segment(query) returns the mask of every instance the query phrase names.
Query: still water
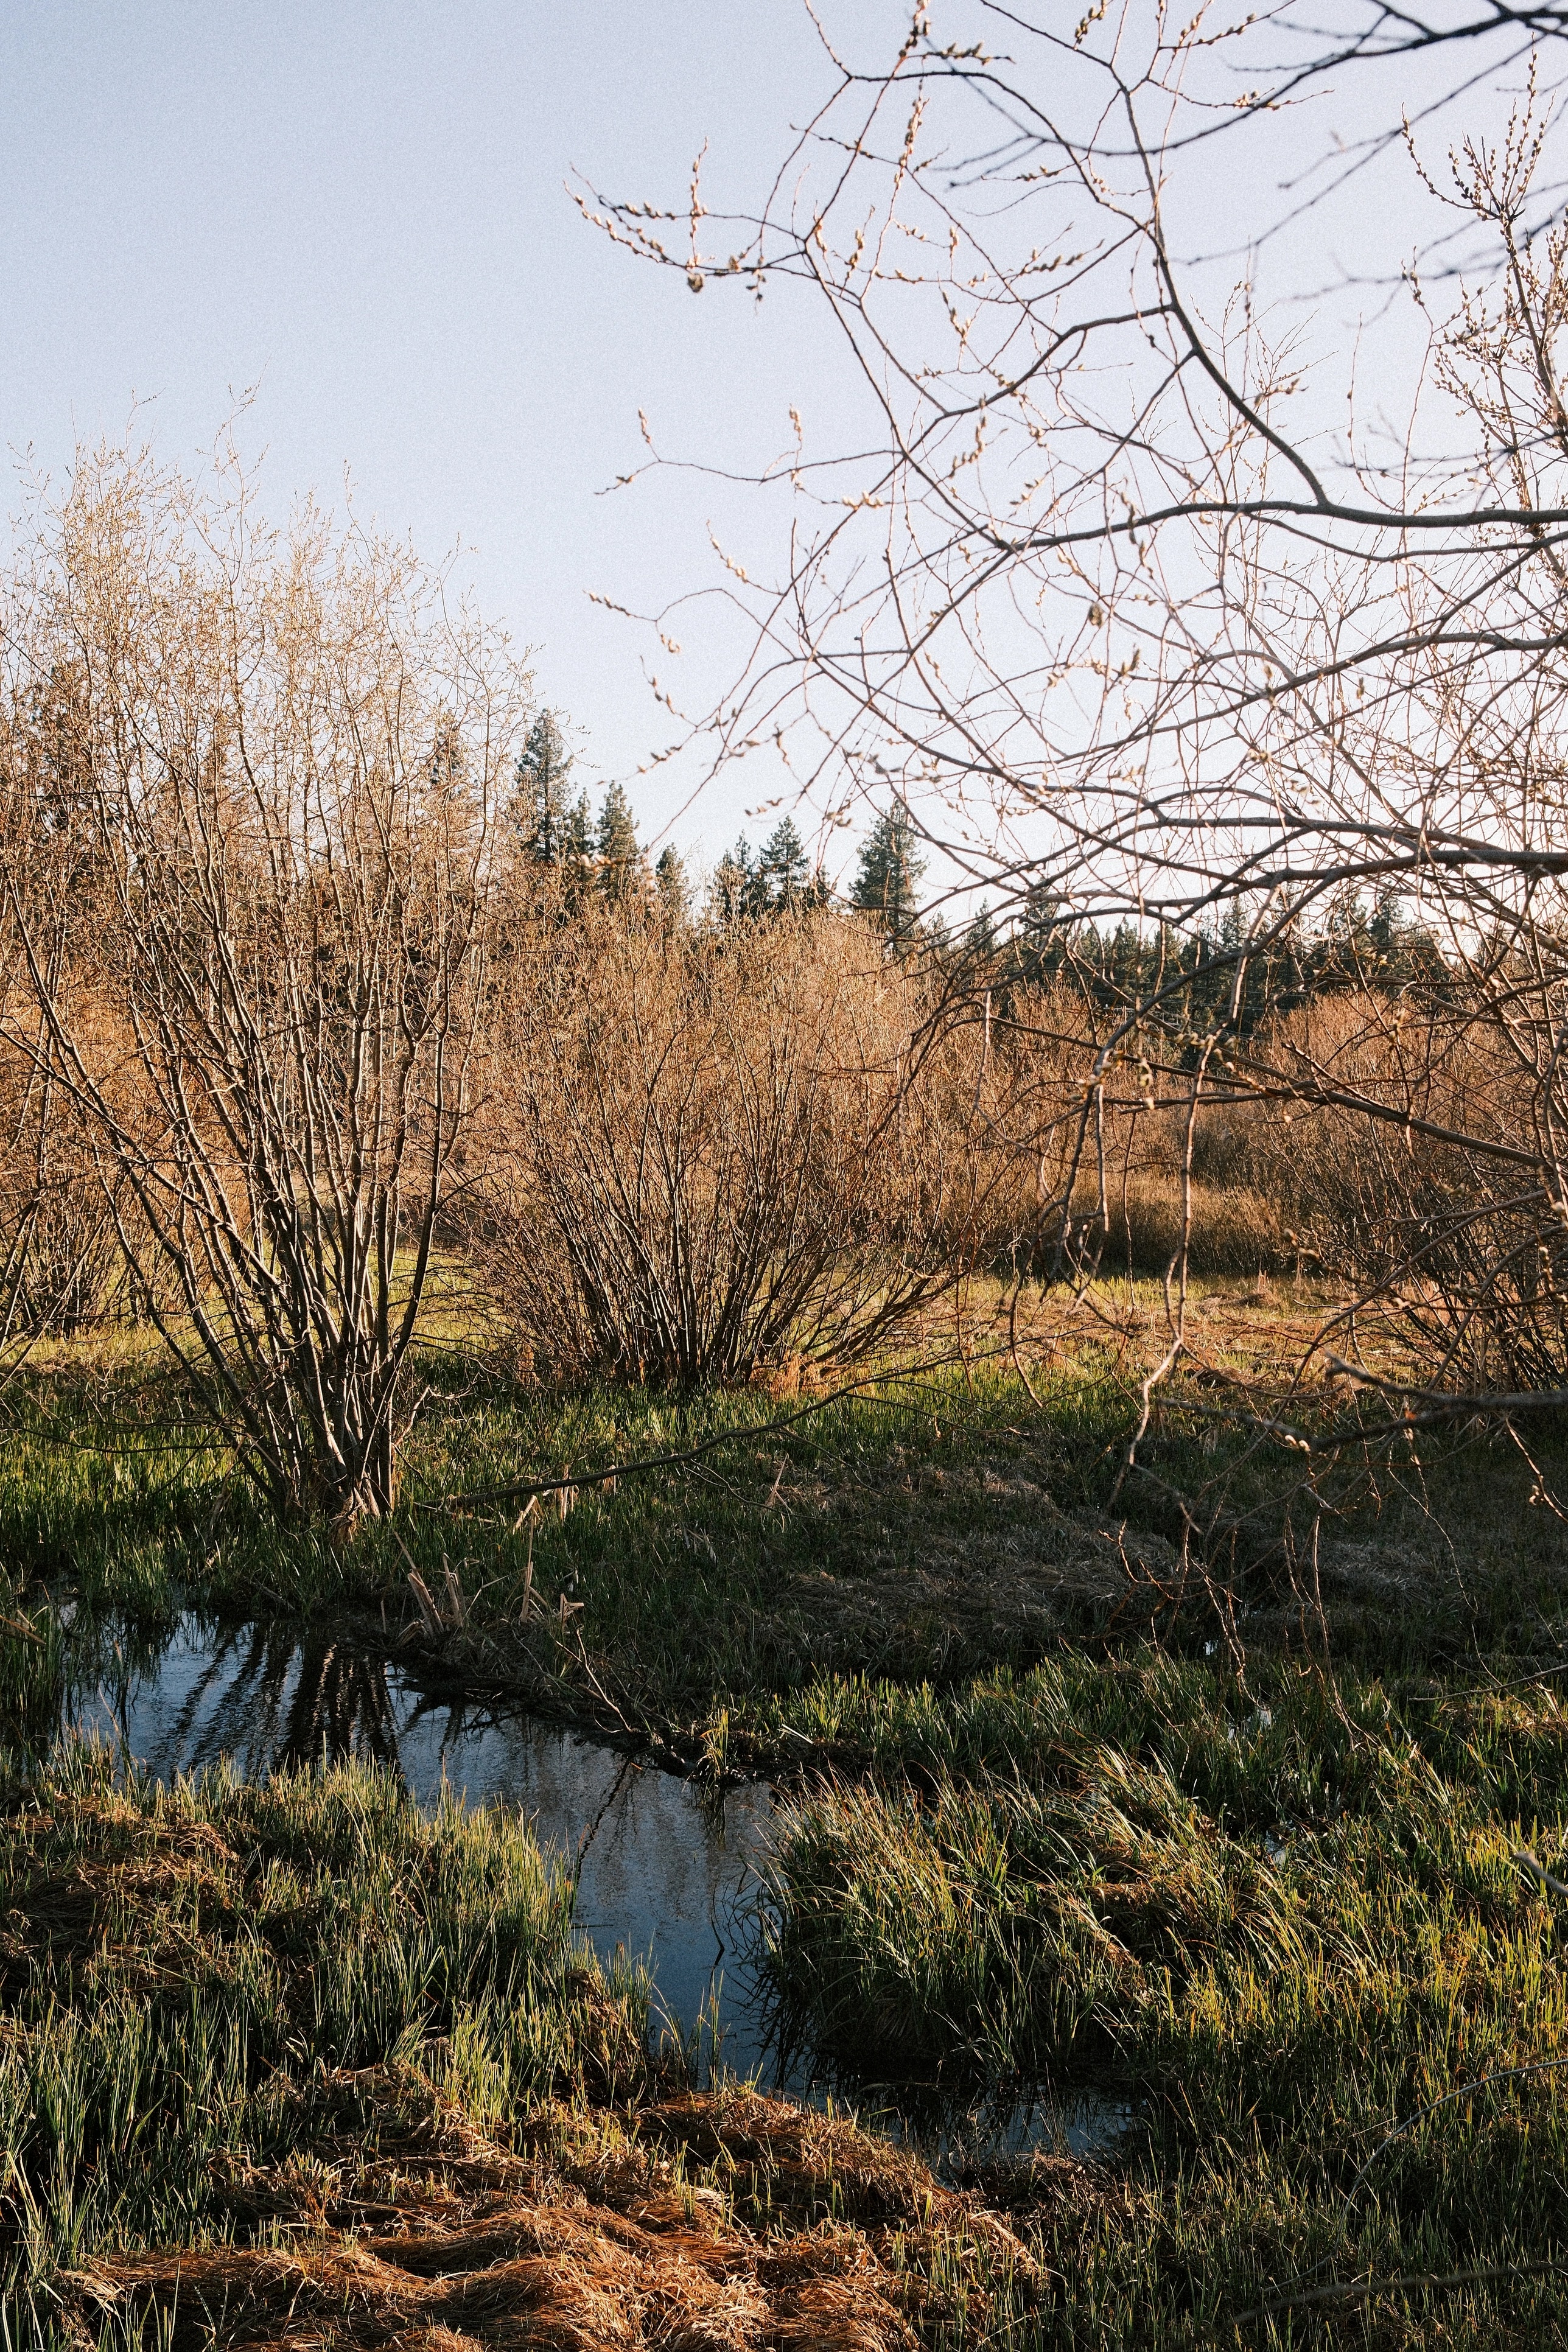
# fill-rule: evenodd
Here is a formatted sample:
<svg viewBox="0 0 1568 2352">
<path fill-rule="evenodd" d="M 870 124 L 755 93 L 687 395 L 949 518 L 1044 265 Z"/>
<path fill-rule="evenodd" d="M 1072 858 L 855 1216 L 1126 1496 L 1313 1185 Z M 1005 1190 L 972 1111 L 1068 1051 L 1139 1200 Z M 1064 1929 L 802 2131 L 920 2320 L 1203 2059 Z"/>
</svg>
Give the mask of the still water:
<svg viewBox="0 0 1568 2352">
<path fill-rule="evenodd" d="M 689 2039 L 720 2022 L 723 2063 L 743 2074 L 768 2063 L 753 1974 L 739 1948 L 756 1890 L 755 1864 L 772 1822 L 772 1791 L 762 1782 L 729 1790 L 720 1800 L 679 1778 L 523 1714 L 468 1699 L 432 1696 L 395 1665 L 331 1639 L 301 1640 L 257 1625 L 220 1632 L 187 1616 L 166 1646 L 149 1655 L 109 1636 L 67 1702 L 69 1726 L 113 1743 L 165 1781 L 227 1758 L 247 1779 L 260 1780 L 283 1765 L 374 1759 L 398 1771 L 417 1802 L 432 1805 L 447 1789 L 470 1806 L 499 1804 L 521 1811 L 542 1843 L 577 1871 L 576 1920 L 605 1958 L 620 1948 L 651 1967 L 658 2011 Z"/>
<path fill-rule="evenodd" d="M 651 1969 L 657 2017 L 682 2039 L 704 2074 L 718 2059 L 727 2070 L 810 2099 L 826 2090 L 800 2053 L 780 2050 L 776 2018 L 750 1958 L 774 1805 L 765 1782 L 714 1792 L 510 1707 L 430 1691 L 398 1666 L 348 1643 L 252 1624 L 224 1630 L 187 1615 L 164 1644 L 148 1645 L 106 1627 L 77 1626 L 62 1726 L 109 1740 L 165 1781 L 227 1759 L 244 1777 L 259 1780 L 282 1766 L 374 1759 L 399 1772 L 416 1802 L 432 1805 L 447 1789 L 470 1806 L 497 1804 L 518 1810 L 577 1877 L 575 1919 L 605 1959 L 621 1951 Z M 1132 2119 L 1126 2105 L 1081 2092 L 1055 2103 L 1032 2097 L 994 2111 L 922 2117 L 913 2136 L 945 2151 L 992 2154 L 1047 2141 L 1081 2154 L 1113 2141 Z M 886 2124 L 900 2127 L 899 2099 L 863 2084 Z"/>
</svg>

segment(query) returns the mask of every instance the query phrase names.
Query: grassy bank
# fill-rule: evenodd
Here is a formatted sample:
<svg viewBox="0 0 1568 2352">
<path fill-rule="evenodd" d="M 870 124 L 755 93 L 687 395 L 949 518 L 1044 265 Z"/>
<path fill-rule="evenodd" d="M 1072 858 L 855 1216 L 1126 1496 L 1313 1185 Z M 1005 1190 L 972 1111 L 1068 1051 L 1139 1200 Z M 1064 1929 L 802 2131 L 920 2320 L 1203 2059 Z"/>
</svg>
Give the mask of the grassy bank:
<svg viewBox="0 0 1568 2352">
<path fill-rule="evenodd" d="M 365 1769 L 165 1791 L 114 1779 L 101 1752 L 77 1749 L 45 1771 L 0 1777 L 0 2305 L 5 2343 L 17 2347 L 258 2345 L 330 2347 L 616 2344 L 782 2340 L 852 2344 L 950 2339 L 970 2319 L 988 2326 L 1031 2281 L 1029 2262 L 1001 2222 L 848 2126 L 739 2095 L 700 2097 L 647 2057 L 644 1987 L 609 1980 L 571 1928 L 569 1886 L 510 1818 L 417 1813 L 389 1778 Z"/>
<path fill-rule="evenodd" d="M 1531 2342 L 1568 2316 L 1563 2277 L 1542 2275 L 1566 2238 L 1568 1998 L 1554 1900 L 1516 1854 L 1528 1848 L 1556 1874 L 1568 1840 L 1567 1717 L 1550 1683 L 1521 1693 L 1390 1692 L 1352 1673 L 1331 1688 L 1289 1664 L 1258 1669 L 1243 1687 L 1210 1668 L 1145 1655 L 1091 1669 L 1081 1660 L 969 1686 L 945 1706 L 882 1685 L 847 1685 L 813 1694 L 818 1724 L 879 1759 L 871 1776 L 803 1791 L 781 1827 L 772 1965 L 819 2044 L 893 2078 L 972 2083 L 1041 2079 L 1124 2101 L 1133 2122 L 1115 2161 L 1078 2184 L 1097 2228 L 1054 2242 L 1069 2309 L 1121 2315 L 1074 2341 L 1235 2340 L 1235 2315 L 1301 2295 L 1277 2340 Z M 1494 2273 L 1455 2294 L 1378 2289 L 1376 2282 Z M 1309 2300 L 1318 2288 L 1373 2283 L 1338 2314 Z"/>
<path fill-rule="evenodd" d="M 5 2039 L 0 2052 L 0 2145 L 4 2146 L 15 2308 L 40 2329 L 54 2321 L 52 2280 L 110 2250 L 218 2231 L 252 2168 L 307 2164 L 314 2140 L 353 2111 L 359 2077 L 420 2080 L 486 2119 L 500 2098 L 610 2084 L 640 2059 L 639 1988 L 611 1988 L 584 1958 L 570 1926 L 570 1890 L 515 1829 L 494 1818 L 420 1817 L 389 1780 L 366 1773 L 171 1791 L 116 1780 L 103 1751 L 80 1748 L 37 1776 L 7 1770 L 0 1823 Z"/>
<path fill-rule="evenodd" d="M 689 1761 L 779 1765 L 777 1703 L 825 1674 L 857 1672 L 948 1685 L 1002 1663 L 1024 1669 L 1068 1643 L 1108 1655 L 1143 1638 L 1191 1654 L 1236 1624 L 1247 1651 L 1302 1642 L 1306 1612 L 1331 1620 L 1335 1656 L 1381 1672 L 1485 1651 L 1532 1655 L 1554 1643 L 1564 1547 L 1551 1513 L 1529 1507 L 1535 1475 L 1509 1445 L 1438 1443 L 1323 1471 L 1317 1496 L 1302 1491 L 1298 1457 L 1226 1423 L 1211 1384 L 1235 1366 L 1267 1381 L 1312 1317 L 1313 1301 L 1231 1288 L 1196 1302 L 1193 1361 L 1159 1395 L 1135 1475 L 1123 1464 L 1142 1370 L 1161 1341 L 1158 1296 L 1121 1291 L 1076 1321 L 1037 1309 L 1026 1390 L 999 1338 L 994 1295 L 959 1325 L 931 1331 L 926 1370 L 878 1379 L 799 1420 L 812 1398 L 791 1382 L 687 1397 L 619 1385 L 553 1391 L 443 1351 L 418 1368 L 427 1399 L 405 1456 L 397 1517 L 338 1544 L 325 1528 L 274 1526 L 146 1365 L 67 1348 L 9 1389 L 0 1475 L 0 1554 L 16 1588 L 45 1586 L 155 1628 L 186 1602 L 218 1614 L 342 1621 L 465 1681 L 503 1686 L 610 1729 L 623 1717 Z M 1322 1422 L 1344 1411 L 1337 1391 L 1290 1398 L 1292 1417 Z M 700 1458 L 600 1485 L 595 1473 L 700 1450 Z M 1184 1561 L 1180 1496 L 1195 1512 L 1201 1538 Z M 442 1622 L 416 1603 L 410 1575 L 421 1578 Z M 1564 1454 L 1562 1437 L 1545 1433 L 1545 1468 Z M 528 1481 L 565 1484 L 531 1497 Z"/>
</svg>

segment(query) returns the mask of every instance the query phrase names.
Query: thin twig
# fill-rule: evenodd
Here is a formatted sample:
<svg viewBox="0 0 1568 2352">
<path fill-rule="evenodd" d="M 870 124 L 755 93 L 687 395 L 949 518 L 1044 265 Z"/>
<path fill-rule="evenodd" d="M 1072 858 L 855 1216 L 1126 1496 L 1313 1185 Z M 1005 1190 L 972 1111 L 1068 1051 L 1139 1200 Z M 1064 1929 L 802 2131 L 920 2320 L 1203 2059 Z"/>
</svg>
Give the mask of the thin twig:
<svg viewBox="0 0 1568 2352">
<path fill-rule="evenodd" d="M 1393 2145 L 1421 2122 L 1448 2104 L 1472 2095 L 1495 2083 L 1557 2070 L 1568 2065 L 1568 2054 L 1496 2071 L 1459 2085 L 1409 2116 L 1373 2149 L 1352 2181 L 1347 2195 L 1347 2204 L 1352 2200 L 1374 2163 Z"/>
<path fill-rule="evenodd" d="M 499 1503 L 512 1503 L 570 1489 L 604 1486 L 612 1481 L 687 1465 L 729 1445 L 760 1440 L 788 1429 L 846 1398 L 856 1396 L 880 1382 L 910 1380 L 955 1360 L 950 1353 L 902 1370 L 871 1372 L 832 1391 L 789 1413 L 763 1423 L 737 1426 L 686 1449 L 611 1464 L 595 1471 L 576 1471 L 552 1478 L 521 1481 L 502 1486 L 470 1491 L 415 1504 L 413 1508 L 428 1514 Z M 984 1352 L 1000 1355 L 1006 1349 L 999 1348 Z"/>
</svg>

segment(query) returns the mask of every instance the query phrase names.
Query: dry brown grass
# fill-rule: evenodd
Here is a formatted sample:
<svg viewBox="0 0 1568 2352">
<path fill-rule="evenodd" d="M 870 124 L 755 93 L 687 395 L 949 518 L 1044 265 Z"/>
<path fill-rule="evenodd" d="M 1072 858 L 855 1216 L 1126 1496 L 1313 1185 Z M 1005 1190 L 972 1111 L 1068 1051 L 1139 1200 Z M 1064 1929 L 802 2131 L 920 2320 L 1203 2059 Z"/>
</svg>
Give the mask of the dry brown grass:
<svg viewBox="0 0 1568 2352">
<path fill-rule="evenodd" d="M 476 2347 L 546 2347 L 552 2352 L 744 2352 L 793 2346 L 837 2352 L 909 2352 L 960 2307 L 982 2326 L 995 2285 L 1033 2282 L 1032 2262 L 1006 2225 L 973 2198 L 942 2189 L 922 2164 L 845 2121 L 737 2089 L 686 2095 L 615 2117 L 559 2106 L 542 2111 L 509 2147 L 476 2131 L 455 2108 L 432 2102 L 411 2116 L 407 2080 L 363 2073 L 323 2085 L 324 2095 L 379 2110 L 380 2128 L 321 2145 L 309 2165 L 235 2168 L 226 2200 L 252 2242 L 124 2253 L 72 2274 L 63 2283 L 77 2341 L 94 2345 L 104 2316 L 163 2312 L 180 2352 L 221 2342 L 239 2352 L 476 2352 Z"/>
<path fill-rule="evenodd" d="M 28 2245 L 24 2293 L 8 2278 L 8 2341 L 42 2312 L 44 2341 L 305 2351 L 528 2346 L 734 2352 L 788 2346 L 900 2352 L 966 2326 L 972 2336 L 1037 2281 L 1032 2261 L 983 2200 L 943 2188 L 920 2160 L 834 2116 L 732 2086 L 694 2093 L 679 2067 L 650 2062 L 624 2000 L 575 1943 L 560 1892 L 518 1822 L 449 1808 L 437 1823 L 420 1817 L 375 1773 L 283 1776 L 262 1790 L 220 1780 L 168 1790 L 115 1782 L 108 1758 L 87 1749 L 9 1791 L 0 1827 L 5 1876 L 0 2003 L 8 2184 L 0 2216 L 12 2253 L 38 2198 L 98 2219 Z M 379 1973 L 386 1948 L 411 1949 L 434 1935 L 447 1972 L 416 1967 L 417 1993 Z M 227 2125 L 195 2147 L 187 2095 Z M 126 2200 L 126 2176 L 146 2177 L 151 2197 Z M 625 2063 L 605 2066 L 608 2034 Z"/>
<path fill-rule="evenodd" d="M 1294 1254 L 1274 1200 L 1260 1189 L 1193 1182 L 1185 1199 L 1173 1154 L 1173 1165 L 1142 1168 L 1109 1191 L 1103 1213 L 1091 1192 L 1081 1191 L 1075 1200 L 1075 1217 L 1103 1233 L 1099 1270 L 1107 1276 L 1129 1265 L 1139 1275 L 1158 1275 L 1177 1263 L 1184 1246 L 1189 1274 L 1203 1277 L 1279 1273 L 1289 1265 Z"/>
<path fill-rule="evenodd" d="M 1019 991 L 997 1028 L 997 1051 L 1008 1072 L 988 1103 L 984 1148 L 1007 1170 L 991 1195 L 994 1252 L 1005 1255 L 1011 1241 L 1032 1271 L 1081 1281 L 1124 1273 L 1162 1276 L 1185 1254 L 1188 1272 L 1206 1278 L 1286 1271 L 1298 1255 L 1272 1193 L 1245 1171 L 1210 1169 L 1203 1154 L 1215 1118 L 1205 1109 L 1194 1126 L 1194 1165 L 1185 1184 L 1189 1085 L 1202 1088 L 1195 1073 L 1155 1069 L 1141 1052 L 1135 1030 L 1115 1041 L 1125 1016 L 1096 1006 L 1082 992 L 1060 985 Z"/>
</svg>

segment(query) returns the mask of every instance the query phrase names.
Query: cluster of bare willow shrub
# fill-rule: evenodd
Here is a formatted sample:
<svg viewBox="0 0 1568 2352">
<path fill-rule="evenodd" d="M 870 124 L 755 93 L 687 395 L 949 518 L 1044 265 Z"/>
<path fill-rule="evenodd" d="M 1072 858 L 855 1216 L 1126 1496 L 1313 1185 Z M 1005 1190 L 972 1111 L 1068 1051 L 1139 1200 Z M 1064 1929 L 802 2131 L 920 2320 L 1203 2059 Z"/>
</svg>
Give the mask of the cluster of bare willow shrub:
<svg viewBox="0 0 1568 2352">
<path fill-rule="evenodd" d="M 113 1214 L 94 1165 L 90 1141 L 48 1076 L 31 1056 L 0 1051 L 0 1348 L 14 1339 L 34 1339 L 54 1332 L 72 1336 L 100 1324 L 122 1301 L 126 1279 L 116 1241 Z"/>
<path fill-rule="evenodd" d="M 1539 959 L 1547 934 L 1537 927 L 1533 969 L 1510 950 L 1507 971 L 1471 975 L 1457 964 L 1449 991 L 1425 1003 L 1368 989 L 1334 994 L 1300 1008 L 1253 1039 L 1235 1067 L 1242 1087 L 1206 1112 L 1203 1164 L 1226 1181 L 1268 1196 L 1303 1259 L 1343 1280 L 1363 1320 L 1395 1333 L 1425 1384 L 1477 1392 L 1552 1392 L 1568 1384 L 1568 1225 L 1562 1150 L 1561 986 Z"/>
<path fill-rule="evenodd" d="M 279 1509 L 353 1519 L 391 1506 L 413 1343 L 468 1087 L 493 932 L 493 818 L 527 702 L 527 679 L 402 547 L 333 530 L 309 508 L 283 532 L 260 526 L 237 479 L 207 498 L 143 460 L 86 460 L 8 582 L 4 617 L 4 1051 L 18 1091 L 7 1177 L 19 1202 L 10 1230 L 23 1287 L 37 1283 L 52 1215 L 81 1193 L 197 1401 Z M 56 1143 L 72 1158 L 64 1192 L 47 1181 Z M 94 1261 L 79 1218 L 67 1276 Z"/>
<path fill-rule="evenodd" d="M 975 1262 L 1006 1255 L 1038 1213 L 1063 1073 L 936 963 L 896 957 L 868 918 L 823 908 L 704 926 L 637 890 L 566 901 L 521 851 L 512 807 L 531 681 L 405 548 L 332 527 L 308 507 L 282 531 L 259 523 L 238 476 L 206 496 L 143 459 L 87 459 L 5 584 L 0 801 L 0 1337 L 75 1329 L 131 1307 L 158 1332 L 198 1407 L 279 1510 L 352 1523 L 395 1503 L 398 1444 L 416 1403 L 410 1358 L 442 1254 L 455 1238 L 512 1337 L 561 1372 L 611 1371 L 685 1384 L 744 1377 L 763 1364 L 863 1359 Z"/>
<path fill-rule="evenodd" d="M 1020 1184 L 1030 1173 L 1011 1130 L 1022 1093 L 1018 1063 L 963 995 L 949 1002 L 930 969 L 889 955 L 879 934 L 859 916 L 818 908 L 712 929 L 669 924 L 640 909 L 609 907 L 563 927 L 537 923 L 489 1041 L 494 1073 L 476 1153 L 467 1234 L 490 1288 L 541 1360 L 566 1371 L 609 1370 L 682 1384 L 748 1376 L 764 1365 L 857 1361 L 883 1345 L 964 1268 L 1007 1248 L 1021 1219 Z"/>
</svg>

